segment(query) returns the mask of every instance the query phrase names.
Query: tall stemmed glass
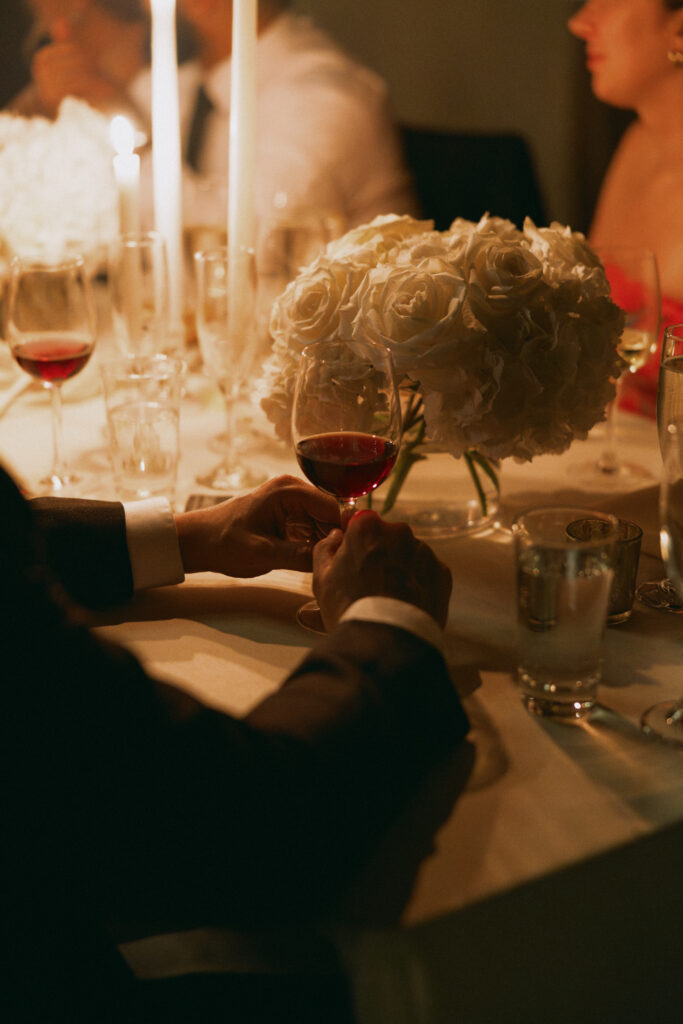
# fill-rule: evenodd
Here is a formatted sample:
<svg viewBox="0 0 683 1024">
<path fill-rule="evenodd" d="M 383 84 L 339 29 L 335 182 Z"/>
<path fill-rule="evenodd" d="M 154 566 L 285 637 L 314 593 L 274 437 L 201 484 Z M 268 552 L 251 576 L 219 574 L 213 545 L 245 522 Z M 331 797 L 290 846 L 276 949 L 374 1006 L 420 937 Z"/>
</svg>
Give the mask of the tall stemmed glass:
<svg viewBox="0 0 683 1024">
<path fill-rule="evenodd" d="M 225 492 L 232 492 L 259 485 L 266 475 L 240 462 L 236 448 L 236 408 L 241 388 L 252 376 L 264 351 L 264 341 L 257 329 L 257 284 L 254 252 L 250 249 L 243 250 L 229 263 L 227 247 L 223 246 L 194 253 L 197 286 L 196 319 L 199 345 L 206 370 L 216 380 L 225 401 L 227 425 L 224 458 L 208 475 L 197 477 L 197 482 L 209 488 Z M 235 281 L 239 284 L 234 296 L 229 295 Z"/>
<path fill-rule="evenodd" d="M 663 557 L 667 566 L 671 586 L 677 593 L 683 610 L 683 433 L 673 424 L 669 424 L 662 445 L 664 453 L 664 463 L 660 493 L 660 538 Z M 646 732 L 676 744 L 683 745 L 683 696 L 677 700 L 661 702 L 648 709 L 641 718 L 641 725 Z M 683 393 L 683 371 L 679 387 L 679 398 Z M 680 422 L 683 428 L 683 417 Z"/>
<path fill-rule="evenodd" d="M 680 441 L 683 430 L 683 323 L 666 328 L 663 338 L 657 398 L 657 418 L 660 448 L 664 461 L 669 457 L 670 449 L 677 447 L 671 440 L 674 435 Z M 660 580 L 646 581 L 640 585 L 637 591 L 638 598 L 649 607 L 683 615 L 683 598 L 680 591 L 668 577 Z"/>
<path fill-rule="evenodd" d="M 81 256 L 73 256 L 57 262 L 45 262 L 17 256 L 11 264 L 7 304 L 7 338 L 14 358 L 23 370 L 40 381 L 51 394 L 53 437 L 53 463 L 49 475 L 39 481 L 42 493 L 62 495 L 80 479 L 67 469 L 63 453 L 61 389 L 64 382 L 80 372 L 89 360 L 95 341 L 95 313 L 88 275 Z"/>
<path fill-rule="evenodd" d="M 618 348 L 619 354 L 626 365 L 624 372 L 616 381 L 616 396 L 606 409 L 606 430 L 604 447 L 596 463 L 584 468 L 582 479 L 603 486 L 620 485 L 631 482 L 642 482 L 651 475 L 646 468 L 623 460 L 618 453 L 616 426 L 616 414 L 625 375 L 639 370 L 656 350 L 660 320 L 660 295 L 657 263 L 654 253 L 646 249 L 624 246 L 603 247 L 597 246 L 596 251 L 603 263 L 610 286 L 613 301 L 624 310 L 626 319 Z"/>
<path fill-rule="evenodd" d="M 315 342 L 303 349 L 298 370 L 292 413 L 292 437 L 298 462 L 305 475 L 320 490 L 333 496 L 338 502 L 343 527 L 356 509 L 357 500 L 379 486 L 390 473 L 398 453 L 401 435 L 400 401 L 390 354 L 384 346 L 373 342 L 359 341 L 350 342 L 333 339 Z M 317 603 L 313 601 L 302 606 L 297 617 L 302 625 L 320 632 L 321 624 Z"/>
</svg>

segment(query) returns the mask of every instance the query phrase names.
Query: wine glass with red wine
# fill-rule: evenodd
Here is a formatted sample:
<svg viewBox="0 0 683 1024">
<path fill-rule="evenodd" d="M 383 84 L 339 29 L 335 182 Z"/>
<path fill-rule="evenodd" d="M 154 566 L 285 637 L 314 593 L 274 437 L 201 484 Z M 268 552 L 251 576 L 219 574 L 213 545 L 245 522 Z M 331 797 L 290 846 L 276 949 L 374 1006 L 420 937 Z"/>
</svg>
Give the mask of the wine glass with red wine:
<svg viewBox="0 0 683 1024">
<path fill-rule="evenodd" d="M 79 478 L 68 471 L 63 457 L 61 390 L 63 383 L 80 372 L 89 360 L 95 342 L 95 313 L 89 281 L 82 257 L 74 255 L 58 262 L 39 261 L 32 258 L 16 257 L 11 264 L 7 304 L 7 338 L 14 358 L 20 367 L 50 391 L 53 429 L 53 462 L 51 472 L 38 483 L 43 493 L 63 495 Z"/>
<path fill-rule="evenodd" d="M 335 497 L 339 505 L 342 529 L 353 514 L 358 500 L 378 487 L 391 472 L 399 450 L 401 435 L 401 415 L 399 395 L 389 351 L 382 344 L 366 341 L 343 341 L 334 339 L 316 342 L 304 348 L 299 365 L 292 412 L 292 436 L 298 463 L 306 476 L 320 490 Z M 316 631 L 323 631 L 317 602 L 312 601 L 301 607 L 297 617 L 301 624 Z"/>
</svg>

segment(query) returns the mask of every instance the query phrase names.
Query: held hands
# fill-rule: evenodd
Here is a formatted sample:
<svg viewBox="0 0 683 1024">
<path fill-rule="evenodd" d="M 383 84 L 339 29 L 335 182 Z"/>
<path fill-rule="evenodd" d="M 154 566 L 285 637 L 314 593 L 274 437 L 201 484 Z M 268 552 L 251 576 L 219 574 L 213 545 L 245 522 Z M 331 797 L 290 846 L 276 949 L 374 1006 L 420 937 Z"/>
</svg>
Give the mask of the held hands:
<svg viewBox="0 0 683 1024">
<path fill-rule="evenodd" d="M 337 501 L 295 477 L 282 476 L 269 481 L 247 494 L 208 508 L 177 514 L 175 520 L 185 572 L 213 571 L 236 577 L 254 577 L 278 568 L 310 572 L 312 568 L 312 553 L 315 542 L 340 523 Z"/>
<path fill-rule="evenodd" d="M 33 59 L 31 71 L 38 99 L 45 113 L 52 117 L 56 115 L 61 102 L 67 96 L 74 96 L 86 101 L 96 108 L 117 98 L 117 90 L 114 84 L 101 75 L 84 49 L 70 37 L 70 30 L 68 20 L 62 17 L 51 27 L 52 41 L 37 51 Z"/>
<path fill-rule="evenodd" d="M 442 628 L 445 624 L 452 585 L 450 570 L 437 558 L 429 547 L 415 538 L 407 524 L 385 522 L 373 511 L 362 511 L 354 514 L 344 533 L 335 529 L 317 544 L 314 553 L 314 590 L 326 628 L 330 630 L 336 625 L 346 608 L 356 600 L 368 596 L 392 597 L 415 605 L 430 614 Z"/>
</svg>

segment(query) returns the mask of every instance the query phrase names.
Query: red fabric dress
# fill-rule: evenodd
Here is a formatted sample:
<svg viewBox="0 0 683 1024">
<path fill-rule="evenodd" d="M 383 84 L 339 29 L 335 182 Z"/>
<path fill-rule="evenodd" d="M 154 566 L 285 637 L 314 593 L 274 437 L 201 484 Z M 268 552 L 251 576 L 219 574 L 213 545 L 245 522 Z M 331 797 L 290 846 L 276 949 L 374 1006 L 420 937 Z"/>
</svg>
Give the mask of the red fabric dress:
<svg viewBox="0 0 683 1024">
<path fill-rule="evenodd" d="M 626 373 L 622 380 L 619 407 L 653 419 L 656 418 L 656 403 L 659 371 L 663 334 L 665 328 L 670 325 L 683 323 L 683 301 L 661 297 L 661 331 L 657 349 L 642 368 L 635 373 Z"/>
<path fill-rule="evenodd" d="M 661 296 L 660 336 L 656 350 L 641 369 L 634 373 L 627 372 L 622 376 L 619 407 L 653 419 L 656 419 L 656 402 L 663 333 L 667 326 L 683 323 L 683 301 L 673 299 Z M 647 304 L 647 291 L 642 283 L 628 276 L 617 263 L 605 263 L 605 270 L 610 284 L 613 300 L 627 313 L 637 316 L 644 310 Z"/>
</svg>

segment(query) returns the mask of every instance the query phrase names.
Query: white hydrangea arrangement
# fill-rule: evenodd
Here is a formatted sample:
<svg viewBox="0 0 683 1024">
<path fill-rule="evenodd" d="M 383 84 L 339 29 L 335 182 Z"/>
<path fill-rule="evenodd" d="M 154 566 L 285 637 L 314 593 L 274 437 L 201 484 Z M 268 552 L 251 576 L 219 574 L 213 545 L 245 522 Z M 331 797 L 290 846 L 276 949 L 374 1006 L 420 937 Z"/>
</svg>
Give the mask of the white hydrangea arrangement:
<svg viewBox="0 0 683 1024">
<path fill-rule="evenodd" d="M 612 301 L 604 268 L 583 235 L 557 223 L 540 229 L 528 218 L 520 230 L 508 220 L 485 215 L 478 223 L 457 219 L 446 232 L 434 231 L 432 222 L 391 215 L 380 217 L 335 241 L 291 283 L 274 304 L 271 319 L 273 349 L 267 367 L 263 407 L 280 437 L 287 438 L 296 370 L 302 347 L 323 337 L 372 338 L 390 348 L 398 376 L 412 391 L 404 415 L 404 448 L 395 471 L 399 485 L 426 439 L 467 460 L 476 481 L 476 464 L 491 473 L 489 461 L 508 457 L 525 462 L 540 454 L 563 452 L 574 439 L 585 438 L 615 393 L 614 380 L 624 368 L 616 349 L 623 327 L 623 313 Z"/>
<path fill-rule="evenodd" d="M 108 243 L 118 231 L 117 192 L 113 169 L 113 154 L 108 119 L 83 101 L 67 97 L 62 103 L 57 118 L 53 121 L 40 117 L 27 118 L 9 113 L 0 113 L 0 240 L 4 244 L 6 259 L 16 255 L 29 255 L 48 258 L 60 257 L 71 245 L 91 254 Z"/>
</svg>

